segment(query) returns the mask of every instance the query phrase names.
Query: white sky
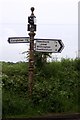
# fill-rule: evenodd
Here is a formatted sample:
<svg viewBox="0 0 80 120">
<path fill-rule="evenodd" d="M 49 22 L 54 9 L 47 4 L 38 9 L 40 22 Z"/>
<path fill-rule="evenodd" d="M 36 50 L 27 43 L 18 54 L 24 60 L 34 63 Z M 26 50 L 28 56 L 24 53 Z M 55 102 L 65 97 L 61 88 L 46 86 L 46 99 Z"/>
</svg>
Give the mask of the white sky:
<svg viewBox="0 0 80 120">
<path fill-rule="evenodd" d="M 21 54 L 23 52 L 28 50 L 29 46 L 29 44 L 9 44 L 7 41 L 8 37 L 18 37 L 18 36 L 28 37 L 27 24 L 28 18 L 31 14 L 30 8 L 33 7 L 35 7 L 35 9 L 34 13 L 37 19 L 36 25 L 37 23 L 37 29 L 35 38 L 49 38 L 54 39 L 54 38 L 62 40 L 65 46 L 65 47 L 61 53 L 55 54 L 53 52 L 53 56 L 58 55 L 56 56 L 60 58 L 63 57 L 75 58 L 77 54 L 78 48 L 78 1 L 80 0 L 0 0 L 0 61 L 10 61 L 14 62 L 19 61 L 24 61 L 26 60 L 25 55 Z"/>
</svg>

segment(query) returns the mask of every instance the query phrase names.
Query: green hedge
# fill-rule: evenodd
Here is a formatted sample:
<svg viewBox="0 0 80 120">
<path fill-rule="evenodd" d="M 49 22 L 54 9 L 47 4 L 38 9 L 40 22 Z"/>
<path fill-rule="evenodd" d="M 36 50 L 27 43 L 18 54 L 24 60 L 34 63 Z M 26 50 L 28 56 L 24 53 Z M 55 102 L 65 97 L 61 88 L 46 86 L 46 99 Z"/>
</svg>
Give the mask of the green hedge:
<svg viewBox="0 0 80 120">
<path fill-rule="evenodd" d="M 3 72 L 2 79 L 3 93 L 2 91 L 3 101 L 3 117 L 9 116 L 22 115 L 30 116 L 39 115 L 46 113 L 50 113 L 72 112 L 80 112 L 80 101 L 79 103 L 80 95 L 80 59 L 71 60 L 69 59 L 63 59 L 60 61 L 46 63 L 42 69 L 36 68 L 35 75 L 35 77 L 33 91 L 31 99 L 29 99 L 28 90 L 28 63 L 24 62 L 12 63 L 7 62 L 9 63 L 4 62 L 2 63 L 3 67 L 2 72 Z"/>
</svg>

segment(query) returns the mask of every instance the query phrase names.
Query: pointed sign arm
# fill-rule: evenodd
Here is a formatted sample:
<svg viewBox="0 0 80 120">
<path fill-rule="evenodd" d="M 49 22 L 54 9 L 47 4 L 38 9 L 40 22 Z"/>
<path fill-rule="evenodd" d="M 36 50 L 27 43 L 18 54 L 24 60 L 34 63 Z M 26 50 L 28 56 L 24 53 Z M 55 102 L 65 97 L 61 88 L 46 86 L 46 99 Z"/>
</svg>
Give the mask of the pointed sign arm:
<svg viewBox="0 0 80 120">
<path fill-rule="evenodd" d="M 60 47 L 58 51 L 59 52 L 61 53 L 64 48 L 64 44 L 63 44 L 62 40 L 58 40 L 58 41 L 60 45 Z"/>
</svg>

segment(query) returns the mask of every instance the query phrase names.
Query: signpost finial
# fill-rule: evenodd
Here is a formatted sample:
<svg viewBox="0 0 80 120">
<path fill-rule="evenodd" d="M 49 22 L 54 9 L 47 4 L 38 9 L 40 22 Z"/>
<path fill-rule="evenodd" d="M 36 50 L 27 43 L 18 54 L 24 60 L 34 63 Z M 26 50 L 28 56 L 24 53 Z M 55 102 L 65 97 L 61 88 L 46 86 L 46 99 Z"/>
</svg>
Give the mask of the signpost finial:
<svg viewBox="0 0 80 120">
<path fill-rule="evenodd" d="M 32 15 L 35 9 L 34 7 L 31 7 L 31 9 Z"/>
</svg>

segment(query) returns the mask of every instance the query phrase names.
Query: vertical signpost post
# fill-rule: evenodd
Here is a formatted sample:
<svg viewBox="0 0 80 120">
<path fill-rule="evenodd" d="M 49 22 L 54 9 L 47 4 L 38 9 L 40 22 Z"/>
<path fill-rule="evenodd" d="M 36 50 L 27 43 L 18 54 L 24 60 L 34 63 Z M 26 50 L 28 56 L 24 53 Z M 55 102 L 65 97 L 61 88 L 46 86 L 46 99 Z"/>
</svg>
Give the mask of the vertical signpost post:
<svg viewBox="0 0 80 120">
<path fill-rule="evenodd" d="M 29 58 L 29 83 L 28 84 L 29 94 L 31 97 L 32 93 L 33 84 L 34 76 L 34 38 L 35 34 L 34 31 L 36 31 L 36 25 L 34 24 L 35 18 L 33 11 L 34 13 L 34 7 L 32 7 L 31 10 L 32 14 L 31 12 L 31 16 L 28 17 L 28 24 L 29 22 L 28 27 L 28 31 L 30 31 L 29 35 L 30 39 L 30 45 Z"/>
</svg>

